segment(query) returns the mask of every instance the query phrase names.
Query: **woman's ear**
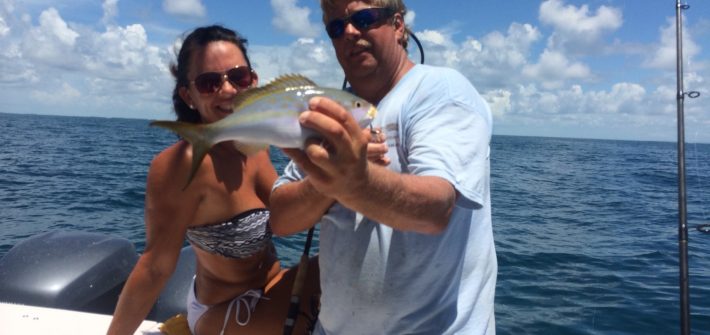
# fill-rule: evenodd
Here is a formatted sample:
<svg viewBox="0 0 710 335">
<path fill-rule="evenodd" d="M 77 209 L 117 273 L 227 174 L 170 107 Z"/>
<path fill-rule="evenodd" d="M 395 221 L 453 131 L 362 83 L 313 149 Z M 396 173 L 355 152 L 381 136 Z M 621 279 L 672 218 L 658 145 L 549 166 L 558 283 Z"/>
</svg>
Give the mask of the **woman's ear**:
<svg viewBox="0 0 710 335">
<path fill-rule="evenodd" d="M 258 85 L 258 75 L 256 71 L 252 70 L 252 82 L 250 86 L 252 88 L 257 87 Z"/>
<path fill-rule="evenodd" d="M 180 87 L 178 92 L 182 100 L 192 109 L 194 109 L 194 104 L 191 97 L 190 98 L 189 89 L 186 87 Z"/>
</svg>

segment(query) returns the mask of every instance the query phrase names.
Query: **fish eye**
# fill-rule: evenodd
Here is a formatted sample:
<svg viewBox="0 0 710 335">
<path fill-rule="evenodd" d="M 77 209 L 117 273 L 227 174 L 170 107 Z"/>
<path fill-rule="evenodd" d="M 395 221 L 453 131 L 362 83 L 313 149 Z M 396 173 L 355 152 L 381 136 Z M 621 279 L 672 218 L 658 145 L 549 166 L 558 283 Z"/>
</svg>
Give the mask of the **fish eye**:
<svg viewBox="0 0 710 335">
<path fill-rule="evenodd" d="M 356 107 L 358 108 L 362 107 L 362 103 L 360 101 L 356 101 L 355 104 Z"/>
</svg>

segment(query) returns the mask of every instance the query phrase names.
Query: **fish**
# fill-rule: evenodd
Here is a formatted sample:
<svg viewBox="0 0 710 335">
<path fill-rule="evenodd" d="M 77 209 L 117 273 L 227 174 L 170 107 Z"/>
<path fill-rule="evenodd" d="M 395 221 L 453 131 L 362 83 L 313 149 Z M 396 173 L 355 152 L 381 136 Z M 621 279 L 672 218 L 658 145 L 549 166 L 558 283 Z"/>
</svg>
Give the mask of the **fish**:
<svg viewBox="0 0 710 335">
<path fill-rule="evenodd" d="M 248 156 L 271 146 L 282 148 L 303 148 L 305 141 L 309 138 L 319 136 L 314 130 L 301 126 L 298 119 L 300 113 L 309 109 L 308 102 L 311 98 L 318 96 L 327 97 L 339 103 L 351 113 L 362 129 L 369 126 L 377 113 L 376 107 L 365 100 L 347 91 L 319 86 L 305 76 L 298 74 L 291 74 L 278 77 L 264 86 L 250 89 L 237 95 L 232 103 L 232 114 L 216 122 L 206 124 L 159 120 L 152 121 L 149 125 L 169 129 L 191 144 L 193 153 L 191 169 L 185 188 L 189 186 L 207 153 L 215 144 L 226 141 L 233 141 L 238 150 Z"/>
</svg>

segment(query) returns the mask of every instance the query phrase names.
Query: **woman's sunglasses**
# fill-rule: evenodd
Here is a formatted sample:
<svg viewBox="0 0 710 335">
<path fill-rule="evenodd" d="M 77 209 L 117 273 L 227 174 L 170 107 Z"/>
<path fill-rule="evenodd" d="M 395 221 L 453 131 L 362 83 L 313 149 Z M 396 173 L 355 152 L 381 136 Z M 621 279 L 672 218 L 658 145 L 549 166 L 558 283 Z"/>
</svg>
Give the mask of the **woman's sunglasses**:
<svg viewBox="0 0 710 335">
<path fill-rule="evenodd" d="M 346 27 L 348 23 L 352 23 L 355 28 L 362 31 L 367 30 L 371 27 L 379 24 L 394 14 L 393 10 L 389 8 L 367 8 L 355 12 L 344 18 L 331 20 L 326 26 L 326 31 L 331 39 L 336 39 L 342 36 L 345 32 Z"/>
<path fill-rule="evenodd" d="M 193 83 L 198 92 L 205 94 L 211 94 L 220 90 L 225 80 L 229 81 L 231 85 L 237 88 L 244 88 L 249 87 L 252 83 L 254 76 L 253 70 L 247 66 L 237 66 L 223 73 L 213 72 L 206 72 L 199 75 L 192 81 L 189 83 Z"/>
</svg>

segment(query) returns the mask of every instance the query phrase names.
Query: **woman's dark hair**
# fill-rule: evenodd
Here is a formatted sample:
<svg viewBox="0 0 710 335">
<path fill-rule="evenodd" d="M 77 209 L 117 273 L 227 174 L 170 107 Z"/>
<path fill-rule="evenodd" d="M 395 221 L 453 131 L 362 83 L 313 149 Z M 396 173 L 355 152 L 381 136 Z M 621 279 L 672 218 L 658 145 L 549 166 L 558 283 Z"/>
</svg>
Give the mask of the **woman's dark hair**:
<svg viewBox="0 0 710 335">
<path fill-rule="evenodd" d="M 178 121 L 197 123 L 201 122 L 201 118 L 198 111 L 189 107 L 179 95 L 179 91 L 181 87 L 186 87 L 190 84 L 187 77 L 192 58 L 195 52 L 205 47 L 208 43 L 218 41 L 224 41 L 234 43 L 241 50 L 246 60 L 247 64 L 251 69 L 251 66 L 246 48 L 247 40 L 234 31 L 219 25 L 211 25 L 197 28 L 190 33 L 184 40 L 180 49 L 177 53 L 177 63 L 171 62 L 170 66 L 170 70 L 175 79 L 175 86 L 172 97 L 174 109 Z"/>
</svg>

